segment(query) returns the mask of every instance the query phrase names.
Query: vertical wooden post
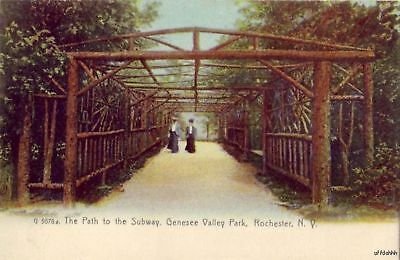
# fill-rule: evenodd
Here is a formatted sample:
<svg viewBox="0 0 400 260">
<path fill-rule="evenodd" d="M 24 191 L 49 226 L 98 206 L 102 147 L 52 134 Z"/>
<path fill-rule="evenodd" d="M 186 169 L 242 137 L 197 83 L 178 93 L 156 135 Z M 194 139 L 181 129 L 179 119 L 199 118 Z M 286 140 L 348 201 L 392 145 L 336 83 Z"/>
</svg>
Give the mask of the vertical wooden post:
<svg viewBox="0 0 400 260">
<path fill-rule="evenodd" d="M 269 123 L 268 125 L 268 120 L 271 107 L 271 104 L 269 103 L 268 94 L 267 90 L 263 90 L 263 101 L 262 122 L 262 136 L 261 134 L 262 141 L 263 161 L 263 165 L 262 172 L 264 176 L 267 172 L 267 164 L 268 160 L 267 155 L 267 146 L 266 133 L 270 133 L 271 131 Z"/>
<path fill-rule="evenodd" d="M 194 92 L 194 101 L 195 103 L 194 112 L 197 112 L 198 96 L 197 85 L 198 87 L 198 76 L 200 65 L 200 59 L 195 59 L 194 62 L 195 66 L 194 67 L 194 80 L 193 84 Z M 198 51 L 200 48 L 200 34 L 198 30 L 196 28 L 193 32 L 193 51 Z M 207 139 L 208 141 L 208 137 L 207 135 Z"/>
<path fill-rule="evenodd" d="M 225 113 L 222 113 L 220 114 L 221 118 L 221 143 L 224 143 L 225 141 L 226 135 L 226 131 L 225 126 L 226 118 Z"/>
<path fill-rule="evenodd" d="M 227 141 L 225 140 L 228 140 L 228 135 L 227 122 L 228 118 L 227 120 L 227 115 L 225 112 L 223 115 L 223 143 Z"/>
<path fill-rule="evenodd" d="M 64 179 L 64 195 L 63 199 L 66 206 L 72 206 L 76 198 L 76 188 L 77 166 L 77 145 L 78 141 L 77 136 L 78 125 L 77 110 L 78 98 L 77 100 L 78 86 L 78 65 L 77 61 L 73 58 L 69 56 L 68 73 L 68 84 L 66 106 L 66 146 L 64 168 L 65 166 Z"/>
<path fill-rule="evenodd" d="M 49 163 L 47 155 L 48 151 L 49 141 L 49 137 L 48 133 L 49 129 L 49 101 L 48 99 L 44 99 L 44 122 L 43 129 L 44 127 L 43 136 L 43 154 L 44 160 L 43 179 L 43 183 L 50 183 L 50 176 L 51 174 L 47 167 Z M 51 161 L 50 164 L 51 166 Z"/>
<path fill-rule="evenodd" d="M 160 111 L 161 117 L 161 121 L 160 125 L 162 126 L 161 132 L 161 136 L 160 137 L 162 141 L 162 146 L 164 146 L 166 142 L 166 134 L 167 136 L 166 127 L 166 115 L 163 110 Z"/>
<path fill-rule="evenodd" d="M 243 148 L 243 152 L 242 159 L 247 161 L 251 147 L 250 146 L 250 139 L 249 141 L 250 134 L 249 109 L 249 100 L 246 98 L 244 101 L 244 130 L 243 135 L 244 133 Z"/>
<path fill-rule="evenodd" d="M 144 149 L 146 149 L 149 144 L 149 134 L 150 134 L 148 122 L 148 111 L 147 113 L 148 107 L 148 99 L 147 99 L 143 101 L 143 107 L 142 111 L 141 124 L 143 128 L 145 128 L 144 134 L 143 139 L 144 137 Z"/>
<path fill-rule="evenodd" d="M 51 183 L 52 163 L 54 148 L 55 136 L 57 112 L 57 100 L 54 100 L 53 103 L 51 117 L 50 130 L 50 134 L 48 133 L 49 131 L 48 126 L 49 128 L 49 121 L 48 101 L 46 98 L 45 103 L 45 121 L 44 128 L 45 126 L 44 135 L 44 166 L 43 183 Z"/>
<path fill-rule="evenodd" d="M 218 134 L 218 142 L 222 143 L 223 141 L 224 130 L 223 126 L 224 128 L 223 121 L 223 115 L 221 112 L 218 116 L 219 122 L 218 120 L 219 124 L 218 122 L 219 129 Z"/>
<path fill-rule="evenodd" d="M 125 92 L 124 101 L 124 119 L 125 121 L 124 128 L 123 153 L 123 160 L 124 158 L 123 168 L 126 170 L 128 167 L 129 159 L 129 142 L 131 122 L 131 115 L 130 110 L 131 112 L 130 103 L 130 99 L 128 90 L 126 88 Z"/>
<path fill-rule="evenodd" d="M 170 113 L 168 112 L 165 113 L 164 132 L 165 130 L 164 135 L 164 144 L 167 145 L 168 143 L 168 139 L 170 123 L 169 124 L 170 120 Z"/>
<path fill-rule="evenodd" d="M 330 100 L 329 96 L 331 71 L 331 63 L 326 61 L 322 61 L 315 64 L 314 73 L 314 97 L 312 107 L 312 181 L 312 201 L 322 207 L 327 206 L 328 202 L 331 167 L 330 142 Z"/>
<path fill-rule="evenodd" d="M 364 156 L 365 166 L 368 167 L 372 165 L 374 156 L 374 147 L 373 124 L 373 87 L 372 68 L 372 64 L 370 63 L 363 64 L 364 76 L 364 85 L 363 118 L 363 126 L 364 144 L 365 154 Z"/>
<path fill-rule="evenodd" d="M 24 105 L 23 112 L 23 122 L 21 134 L 19 139 L 18 150 L 17 175 L 17 201 L 20 206 L 25 205 L 29 200 L 29 191 L 28 187 L 30 163 L 31 151 L 31 138 L 32 116 L 32 98 L 30 95 Z"/>
<path fill-rule="evenodd" d="M 171 118 L 172 116 L 171 111 L 168 111 L 167 115 L 166 116 L 166 135 L 165 140 L 167 145 L 169 142 L 168 137 L 171 124 Z"/>
<path fill-rule="evenodd" d="M 196 51 L 200 49 L 200 33 L 196 28 L 193 32 L 193 51 Z"/>
</svg>

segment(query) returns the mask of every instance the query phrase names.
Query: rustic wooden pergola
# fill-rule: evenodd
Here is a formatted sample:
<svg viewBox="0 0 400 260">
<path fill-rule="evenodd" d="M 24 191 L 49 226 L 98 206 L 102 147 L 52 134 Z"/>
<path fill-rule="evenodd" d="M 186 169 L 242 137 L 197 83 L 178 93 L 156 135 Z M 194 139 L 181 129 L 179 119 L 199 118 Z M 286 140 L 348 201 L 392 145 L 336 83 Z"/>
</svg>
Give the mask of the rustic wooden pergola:
<svg viewBox="0 0 400 260">
<path fill-rule="evenodd" d="M 55 88 L 54 94 L 35 94 L 35 105 L 42 104 L 44 114 L 43 129 L 43 176 L 29 182 L 26 169 L 19 172 L 21 178 L 27 181 L 19 186 L 18 194 L 23 197 L 31 188 L 46 189 L 63 189 L 65 203 L 70 204 L 76 200 L 76 189 L 97 176 L 101 176 L 104 183 L 108 171 L 115 167 L 126 167 L 130 160 L 135 160 L 153 147 L 164 144 L 171 116 L 174 112 L 211 112 L 218 115 L 220 140 L 237 148 L 246 157 L 250 151 L 248 121 L 250 104 L 261 100 L 262 112 L 262 129 L 263 173 L 272 170 L 289 177 L 311 189 L 313 203 L 327 204 L 330 189 L 332 132 L 336 131 L 343 165 L 347 167 L 355 120 L 359 119 L 364 142 L 364 154 L 366 165 L 372 163 L 374 146 L 373 142 L 372 103 L 373 88 L 371 63 L 375 58 L 373 50 L 264 33 L 221 30 L 193 27 L 140 32 L 62 45 L 68 56 L 68 84 L 66 88 L 54 80 L 48 80 Z M 59 120 L 65 120 L 65 154 L 62 181 L 54 182 L 52 175 L 52 167 L 54 154 L 57 118 L 62 113 Z M 266 77 L 254 79 L 254 84 L 222 85 L 212 83 L 209 79 L 223 77 L 227 74 L 215 74 L 216 69 L 265 72 Z M 126 49 L 118 51 L 75 51 L 93 44 L 107 44 L 116 42 L 126 43 Z M 220 36 L 223 40 L 216 46 L 206 49 L 200 48 L 200 39 L 205 34 Z M 186 49 L 165 39 L 177 35 L 188 35 L 191 39 L 191 48 Z M 143 50 L 138 48 L 144 42 L 153 44 L 152 49 Z M 271 42 L 279 42 L 283 48 L 277 49 L 269 48 Z M 355 117 L 357 103 L 363 116 Z M 337 116 L 334 128 L 331 121 Z M 330 113 L 335 108 L 335 114 Z M 346 182 L 349 176 L 344 176 Z"/>
</svg>

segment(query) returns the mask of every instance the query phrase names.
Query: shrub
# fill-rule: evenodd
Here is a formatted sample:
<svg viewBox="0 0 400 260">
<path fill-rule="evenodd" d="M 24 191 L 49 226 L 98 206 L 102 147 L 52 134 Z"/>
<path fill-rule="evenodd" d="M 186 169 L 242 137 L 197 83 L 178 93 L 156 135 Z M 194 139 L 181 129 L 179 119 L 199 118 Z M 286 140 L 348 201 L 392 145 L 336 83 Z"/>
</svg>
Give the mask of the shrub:
<svg viewBox="0 0 400 260">
<path fill-rule="evenodd" d="M 11 164 L 7 164 L 2 160 L 0 158 L 0 203 L 1 205 L 1 201 L 8 201 L 11 199 L 13 186 L 12 169 L 10 165 Z"/>
<path fill-rule="evenodd" d="M 388 147 L 386 144 L 382 144 L 377 147 L 373 166 L 366 169 L 357 168 L 353 170 L 355 178 L 353 185 L 353 192 L 352 197 L 357 203 L 366 204 L 375 207 L 386 209 L 394 208 L 398 207 L 400 195 L 400 147 L 393 147 L 395 148 Z"/>
</svg>

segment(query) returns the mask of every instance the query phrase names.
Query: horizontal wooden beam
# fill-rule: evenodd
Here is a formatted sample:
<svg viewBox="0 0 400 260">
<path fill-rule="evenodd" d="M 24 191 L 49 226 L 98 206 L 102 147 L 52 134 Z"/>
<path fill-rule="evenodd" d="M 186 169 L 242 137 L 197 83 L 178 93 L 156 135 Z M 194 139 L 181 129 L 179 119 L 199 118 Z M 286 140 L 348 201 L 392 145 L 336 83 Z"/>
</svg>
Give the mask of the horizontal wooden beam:
<svg viewBox="0 0 400 260">
<path fill-rule="evenodd" d="M 202 107 L 207 108 L 211 107 L 215 108 L 216 107 L 221 108 L 227 105 L 228 104 L 222 103 L 198 103 L 198 107 Z M 194 102 L 178 102 L 174 103 L 166 103 L 165 105 L 169 106 L 176 105 L 174 106 L 191 107 L 195 107 L 195 106 Z"/>
<path fill-rule="evenodd" d="M 54 99 L 65 99 L 66 97 L 66 95 L 59 95 L 43 94 L 34 94 L 35 97 L 45 98 Z"/>
<path fill-rule="evenodd" d="M 191 110 L 191 111 L 195 109 L 195 108 L 194 104 L 193 106 L 173 105 L 164 105 L 163 108 L 165 110 L 176 109 L 180 109 L 180 111 L 186 111 Z M 223 106 L 211 105 L 207 105 L 207 106 L 199 104 L 198 104 L 197 108 L 200 110 L 205 110 L 209 111 L 220 112 L 223 108 Z M 201 111 L 196 111 L 199 112 Z"/>
<path fill-rule="evenodd" d="M 243 69 L 259 69 L 264 70 L 265 66 L 256 65 L 252 64 L 238 64 L 216 63 L 207 63 L 205 62 L 200 64 L 201 67 L 218 67 L 222 68 Z M 194 63 L 180 63 L 178 64 L 168 64 L 164 65 L 154 64 L 150 64 L 151 68 L 154 69 L 175 68 L 180 67 L 194 67 Z M 313 65 L 313 63 L 311 62 L 299 62 L 301 63 L 285 64 L 278 64 L 274 65 L 274 67 L 279 68 L 295 68 L 307 66 L 309 65 Z M 144 68 L 141 66 L 128 66 L 125 68 L 130 69 L 137 69 L 139 70 Z M 118 65 L 110 64 L 104 64 L 102 66 L 114 68 L 112 67 L 119 67 Z"/>
<path fill-rule="evenodd" d="M 360 95 L 331 95 L 330 98 L 331 100 L 338 101 L 360 101 L 364 100 L 364 96 Z"/>
<path fill-rule="evenodd" d="M 196 106 L 199 108 L 204 109 L 217 110 L 221 111 L 225 106 L 226 108 L 226 104 L 202 104 L 200 103 Z M 196 108 L 194 103 L 181 104 L 165 103 L 164 103 L 162 107 L 165 109 L 173 107 L 175 108 L 178 107 L 192 109 Z"/>
<path fill-rule="evenodd" d="M 218 113 L 219 109 L 213 109 L 215 108 L 210 109 L 206 108 L 198 108 L 197 107 L 196 112 L 194 108 L 191 109 L 187 108 L 182 108 L 178 107 L 173 109 L 174 112 L 190 112 L 207 113 Z"/>
<path fill-rule="evenodd" d="M 257 69 L 264 70 L 265 68 L 265 66 L 256 65 L 248 64 L 233 64 L 215 63 L 202 63 L 202 67 L 217 67 L 224 68 L 243 69 Z M 313 63 L 311 62 L 301 62 L 303 63 L 288 64 L 284 64 L 274 65 L 274 67 L 279 68 L 294 68 L 303 67 L 309 65 L 313 65 Z"/>
<path fill-rule="evenodd" d="M 256 91 L 262 91 L 266 89 L 268 88 L 260 86 L 258 87 L 242 86 L 220 86 L 216 87 L 206 86 L 197 87 L 198 92 L 199 91 L 247 91 L 251 90 Z M 160 87 L 156 86 L 153 87 L 149 86 L 136 86 L 127 84 L 127 87 L 134 88 L 132 89 L 153 90 L 168 90 L 172 91 L 173 90 L 179 90 L 194 91 L 193 86 L 164 86 Z"/>
<path fill-rule="evenodd" d="M 158 77 L 178 76 L 180 76 L 193 77 L 193 73 L 165 73 L 163 74 L 153 74 L 153 76 Z M 116 76 L 120 79 L 129 79 L 144 78 L 148 78 L 152 76 L 148 75 L 118 75 Z M 207 74 L 198 74 L 199 77 L 211 77 L 209 76 L 216 77 L 226 77 L 226 75 L 220 74 L 216 74 L 211 73 Z M 265 70 L 265 67 L 264 68 Z"/>
<path fill-rule="evenodd" d="M 164 99 L 177 100 L 181 99 L 186 100 L 194 100 L 195 98 L 193 95 L 191 96 L 159 96 L 153 97 L 157 100 L 158 99 Z M 233 97 L 231 96 L 199 96 L 197 97 L 200 101 L 200 99 L 206 99 L 210 100 L 217 99 L 229 99 Z"/>
<path fill-rule="evenodd" d="M 366 50 L 366 49 L 343 45 L 329 43 L 313 40 L 308 40 L 302 39 L 286 36 L 282 36 L 265 33 L 244 31 L 231 30 L 221 29 L 215 29 L 200 27 L 184 27 L 180 28 L 175 28 L 156 30 L 144 32 L 135 32 L 127 34 L 117 35 L 109 37 L 103 37 L 95 39 L 91 39 L 73 43 L 59 45 L 60 48 L 72 47 L 90 43 L 94 43 L 98 42 L 119 40 L 133 38 L 147 37 L 149 36 L 170 34 L 195 32 L 196 31 L 200 33 L 212 33 L 236 36 L 254 37 L 275 40 L 285 42 L 298 43 L 312 45 L 316 46 L 333 48 L 337 49 L 358 50 Z"/>
<path fill-rule="evenodd" d="M 96 137 L 107 136 L 120 134 L 124 132 L 124 129 L 119 129 L 117 130 L 108 131 L 100 132 L 83 132 L 77 133 L 78 140 L 79 139 L 85 138 Z"/>
<path fill-rule="evenodd" d="M 267 33 L 254 32 L 244 31 L 238 31 L 226 29 L 214 29 L 201 27 L 196 29 L 200 32 L 204 32 L 221 34 L 242 36 L 262 38 L 276 40 L 284 42 L 299 43 L 313 45 L 317 46 L 334 48 L 338 49 L 361 50 L 365 50 L 367 49 L 350 46 L 345 45 L 335 44 L 313 40 L 309 40 L 303 39 L 287 36 L 276 35 Z"/>
<path fill-rule="evenodd" d="M 271 137 L 286 138 L 298 139 L 310 142 L 312 141 L 312 136 L 307 134 L 289 133 L 267 133 L 263 134 L 267 137 Z"/>
<path fill-rule="evenodd" d="M 225 101 L 224 102 L 211 100 L 198 100 L 198 104 L 219 104 L 224 105 L 228 104 L 232 104 L 235 102 L 231 102 Z M 192 104 L 194 106 L 196 105 L 195 102 L 188 100 L 182 101 L 184 100 L 179 101 L 173 100 L 169 99 L 171 100 L 164 101 L 162 102 L 173 104 Z"/>
<path fill-rule="evenodd" d="M 262 85 L 254 86 L 235 86 L 237 85 L 231 86 L 198 86 L 198 89 L 201 90 L 224 91 L 228 90 L 239 91 L 250 90 L 259 91 L 263 91 L 269 88 L 272 88 L 276 90 L 279 89 L 278 87 L 271 85 L 282 77 L 278 76 L 274 77 L 274 78 L 267 82 Z M 172 90 L 194 90 L 192 86 L 174 86 L 162 85 L 164 86 L 163 87 L 159 89 L 174 91 Z M 150 89 L 152 90 L 157 88 L 157 86 L 149 86 L 148 85 L 153 83 L 147 83 L 143 84 L 148 86 L 143 86 L 138 82 L 137 82 L 138 85 L 128 85 L 129 87 L 143 90 Z M 296 69 L 296 68 L 301 65 L 299 64 L 306 65 L 311 63 L 302 63 L 298 64 L 295 64 L 298 66 L 294 67 L 291 67 L 289 72 L 290 72 Z M 267 66 L 263 65 L 259 67 L 265 70 Z M 274 66 L 276 68 L 280 66 Z"/>
<path fill-rule="evenodd" d="M 28 186 L 28 188 L 32 188 L 45 189 L 63 189 L 63 183 L 29 183 Z"/>
<path fill-rule="evenodd" d="M 157 60 L 180 59 L 184 60 L 207 59 L 211 60 L 216 59 L 276 59 L 278 60 L 283 59 L 309 61 L 318 61 L 322 60 L 331 61 L 369 61 L 374 60 L 375 56 L 373 51 L 312 51 L 290 50 L 281 50 L 269 49 L 267 50 L 242 50 L 238 51 L 232 50 L 204 51 L 199 50 L 189 51 L 137 51 L 115 52 L 69 52 L 68 55 L 78 59 L 94 59 L 118 61 L 136 59 Z"/>
<path fill-rule="evenodd" d="M 152 85 L 157 86 L 167 84 L 177 84 L 190 83 L 194 81 L 191 79 L 183 79 L 185 80 L 171 81 L 159 81 L 158 84 L 154 82 L 145 82 L 139 81 L 125 80 L 123 81 L 127 84 L 135 84 Z"/>
</svg>

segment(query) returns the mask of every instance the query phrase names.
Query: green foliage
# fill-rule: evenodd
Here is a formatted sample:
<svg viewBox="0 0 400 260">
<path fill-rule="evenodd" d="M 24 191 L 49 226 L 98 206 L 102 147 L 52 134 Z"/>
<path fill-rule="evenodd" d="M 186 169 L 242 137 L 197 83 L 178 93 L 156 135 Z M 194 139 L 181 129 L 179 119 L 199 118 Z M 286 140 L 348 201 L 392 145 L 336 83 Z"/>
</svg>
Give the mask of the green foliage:
<svg viewBox="0 0 400 260">
<path fill-rule="evenodd" d="M 375 111 L 374 116 L 375 130 L 377 143 L 385 142 L 392 146 L 398 145 L 400 142 L 398 133 L 400 129 L 400 120 L 398 116 L 400 104 L 400 89 L 398 85 L 400 72 L 399 59 L 400 51 L 399 46 L 399 30 L 400 21 L 399 17 L 400 7 L 399 2 L 379 2 L 374 5 L 365 5 L 353 2 L 335 2 L 261 1 L 253 1 L 248 3 L 241 9 L 242 17 L 237 23 L 241 30 L 250 30 L 279 35 L 293 36 L 304 39 L 312 39 L 339 44 L 344 44 L 359 47 L 366 47 L 374 49 L 380 59 L 374 63 L 374 103 Z M 235 82 L 235 77 L 242 81 L 251 77 L 260 79 L 259 75 L 251 75 L 253 72 L 247 74 L 230 70 L 228 73 L 230 82 Z M 290 46 L 281 42 L 267 41 L 264 47 L 273 48 L 308 48 L 300 45 Z M 357 139 L 354 143 L 360 143 Z M 335 74 L 332 79 L 336 79 Z M 360 138 L 356 135 L 355 139 Z"/>
<path fill-rule="evenodd" d="M 237 23 L 240 29 L 259 31 L 284 35 L 288 34 L 296 27 L 303 23 L 302 22 L 313 14 L 318 12 L 323 7 L 327 5 L 327 3 L 312 1 L 270 1 L 266 2 L 262 1 L 254 1 L 250 2 L 240 10 L 242 17 Z"/>
<path fill-rule="evenodd" d="M 353 200 L 358 203 L 387 208 L 394 207 L 399 200 L 399 168 L 400 120 L 399 116 L 400 100 L 400 88 L 398 84 L 400 80 L 400 63 L 399 19 L 400 7 L 399 2 L 379 2 L 374 5 L 366 6 L 362 4 L 348 1 L 343 2 L 283 1 L 250 1 L 241 9 L 242 17 L 237 23 L 241 30 L 249 30 L 280 35 L 285 35 L 305 39 L 309 39 L 373 49 L 379 58 L 374 64 L 374 108 L 375 140 L 377 144 L 384 143 L 388 145 L 378 145 L 376 156 L 376 161 L 373 167 L 369 169 L 356 169 L 353 176 L 355 180 L 352 186 Z M 286 48 L 309 49 L 314 47 L 302 46 L 273 41 L 261 42 L 264 47 L 281 49 Z M 354 134 L 353 147 L 360 148 L 363 141 L 361 135 Z M 242 78 L 246 76 L 230 70 L 230 77 L 233 83 L 236 75 Z M 333 81 L 337 80 L 337 76 L 333 74 Z M 357 157 L 355 150 L 352 156 Z M 359 129 L 358 123 L 354 128 Z"/>
<path fill-rule="evenodd" d="M 33 26 L 27 29 L 23 29 L 16 22 L 12 22 L 9 26 L 5 28 L 0 40 L 1 52 L 0 51 L 1 63 L 1 72 L 0 88 L 3 94 L 0 99 L 1 114 L 0 139 L 4 148 L 7 152 L 6 156 L 16 157 L 16 147 L 17 139 L 20 133 L 21 125 L 20 114 L 29 94 L 41 92 L 49 94 L 54 93 L 49 85 L 50 78 L 61 78 L 64 74 L 63 69 L 65 58 L 64 54 L 60 51 L 56 45 L 55 38 L 51 36 L 48 30 L 39 30 Z"/>
<path fill-rule="evenodd" d="M 12 169 L 10 165 L 6 164 L 4 160 L 0 159 L 0 207 L 2 201 L 9 201 L 11 198 L 12 194 L 13 180 Z"/>
<path fill-rule="evenodd" d="M 352 198 L 358 203 L 367 204 L 375 207 L 384 208 L 393 208 L 398 207 L 400 200 L 400 147 L 390 148 L 386 144 L 382 144 L 376 148 L 376 152 L 374 165 L 370 168 L 366 169 L 362 169 L 358 168 L 354 169 L 355 180 L 353 186 Z"/>
<path fill-rule="evenodd" d="M 1 154 L 10 156 L 14 163 L 17 152 L 17 144 L 21 126 L 20 118 L 21 110 L 30 94 L 37 93 L 55 94 L 57 91 L 50 82 L 52 78 L 57 80 L 61 85 L 66 86 L 65 69 L 66 58 L 63 51 L 58 46 L 63 44 L 136 31 L 141 27 L 147 25 L 153 21 L 157 14 L 157 4 L 152 2 L 139 9 L 139 2 L 134 0 L 130 1 L 126 0 L 119 1 L 113 0 L 76 1 L 70 0 L 63 1 L 41 0 L 11 1 L 5 0 L 0 2 L 0 58 L 0 138 L 2 150 L 9 151 Z M 126 42 L 118 43 L 107 42 L 95 44 L 82 45 L 77 48 L 66 50 L 110 50 L 125 47 Z"/>
<path fill-rule="evenodd" d="M 157 4 L 152 2 L 144 6 L 141 11 L 137 0 L 121 0 L 123 1 L 109 0 L 74 1 L 72 0 L 61 1 L 43 0 L 31 0 L 29 1 L 2 1 L 3 19 L 4 27 L 8 26 L 11 22 L 15 22 L 23 28 L 28 28 L 33 25 L 39 30 L 48 30 L 55 39 L 58 44 L 76 42 L 95 38 L 121 34 L 138 30 L 138 28 L 145 26 L 151 23 L 157 15 Z M 110 48 L 112 44 L 108 44 L 103 48 Z"/>
<path fill-rule="evenodd" d="M 397 28 L 399 23 L 398 13 L 399 9 L 399 5 L 394 2 L 389 2 L 385 3 L 381 2 L 376 5 L 367 7 L 361 4 L 353 3 L 349 1 L 339 2 L 320 2 L 276 1 L 268 2 L 261 1 L 257 2 L 251 2 L 240 10 L 244 17 L 238 21 L 239 28 L 253 30 L 281 35 L 293 36 L 306 39 L 315 39 L 334 43 L 345 44 L 361 47 L 369 47 L 373 48 L 382 56 L 386 54 L 395 44 L 398 38 Z M 271 43 L 272 47 L 282 46 L 282 43 Z"/>
<path fill-rule="evenodd" d="M 400 112 L 400 88 L 398 83 L 400 82 L 400 40 L 398 40 L 392 51 L 392 54 L 387 58 L 377 61 L 374 65 L 374 86 L 375 90 L 374 95 L 374 106 L 375 110 L 374 117 L 376 143 L 380 143 L 384 142 L 393 147 L 400 144 L 400 117 L 398 116 Z"/>
<path fill-rule="evenodd" d="M 30 93 L 44 92 L 51 93 L 48 82 L 50 78 L 62 77 L 64 73 L 62 69 L 65 58 L 56 45 L 55 38 L 51 36 L 49 30 L 38 30 L 34 27 L 27 30 L 21 29 L 14 21 L 6 28 L 2 39 L 4 43 L 2 50 L 3 65 L 7 72 L 3 76 L 5 80 L 1 83 L 7 90 L 12 97 L 16 96 L 23 97 Z"/>
</svg>

